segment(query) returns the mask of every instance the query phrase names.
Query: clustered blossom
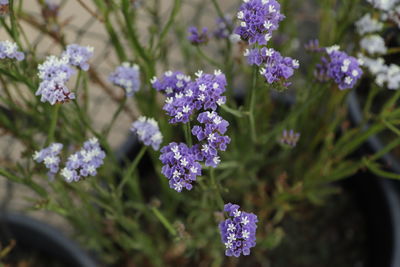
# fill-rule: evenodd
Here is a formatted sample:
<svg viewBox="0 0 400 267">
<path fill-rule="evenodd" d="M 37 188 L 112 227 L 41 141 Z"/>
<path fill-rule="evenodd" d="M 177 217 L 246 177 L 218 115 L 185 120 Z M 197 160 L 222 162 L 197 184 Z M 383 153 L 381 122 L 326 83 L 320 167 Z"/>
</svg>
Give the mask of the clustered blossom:
<svg viewBox="0 0 400 267">
<path fill-rule="evenodd" d="M 371 55 L 376 54 L 386 54 L 387 50 L 384 39 L 380 36 L 375 34 L 374 35 L 370 35 L 363 38 L 362 39 L 360 42 L 360 46 L 365 50 Z"/>
<path fill-rule="evenodd" d="M 224 205 L 224 211 L 227 212 L 230 217 L 219 224 L 220 233 L 222 243 L 226 246 L 225 255 L 230 256 L 238 257 L 243 254 L 244 255 L 250 255 L 250 249 L 256 245 L 256 231 L 258 219 L 256 215 L 252 213 L 249 213 L 239 210 L 240 206 L 235 204 L 228 203 Z"/>
<path fill-rule="evenodd" d="M 163 165 L 161 173 L 169 179 L 169 183 L 170 187 L 178 192 L 181 192 L 183 188 L 190 190 L 192 189 L 192 182 L 196 180 L 196 177 L 201 175 L 201 166 L 199 162 L 200 158 L 198 154 L 198 146 L 189 147 L 183 143 L 178 143 L 173 142 L 166 146 L 161 149 L 161 154 L 160 159 Z"/>
<path fill-rule="evenodd" d="M 161 79 L 154 77 L 151 81 L 153 88 L 163 93 L 168 97 L 172 97 L 177 94 L 182 92 L 187 86 L 190 81 L 191 81 L 191 77 L 189 76 L 184 75 L 182 72 L 178 71 L 174 72 L 170 71 L 166 71 Z"/>
<path fill-rule="evenodd" d="M 25 57 L 23 52 L 18 51 L 18 47 L 16 43 L 8 40 L 4 41 L 0 41 L 0 59 L 6 59 L 4 58 L 15 59 L 21 62 Z"/>
<path fill-rule="evenodd" d="M 239 35 L 243 41 L 248 41 L 250 45 L 258 43 L 260 45 L 266 45 L 272 36 L 272 32 L 278 28 L 279 24 L 285 17 L 280 13 L 280 4 L 275 0 L 244 0 L 244 2 L 241 6 L 237 14 L 237 18 L 241 21 L 240 26 L 236 28 L 235 33 Z"/>
<path fill-rule="evenodd" d="M 234 28 L 233 27 L 233 20 L 231 16 L 229 15 L 225 15 L 222 19 L 221 17 L 216 20 L 217 27 L 215 31 L 214 32 L 214 36 L 219 39 L 225 39 L 229 37 L 230 35 L 230 29 Z"/>
<path fill-rule="evenodd" d="M 88 70 L 88 65 L 87 61 L 92 54 L 89 48 L 76 45 L 69 45 L 66 51 L 63 52 L 61 57 L 52 56 L 48 56 L 44 62 L 38 66 L 38 77 L 42 80 L 37 91 L 36 91 L 35 95 L 41 96 L 41 102 L 49 102 L 52 106 L 56 103 L 63 103 L 75 98 L 75 94 L 68 89 L 67 84 L 72 75 L 76 73 L 72 66 L 78 66 L 84 70 Z"/>
<path fill-rule="evenodd" d="M 94 48 L 89 46 L 82 46 L 75 44 L 70 44 L 72 45 L 68 45 L 62 56 L 67 58 L 69 64 L 80 68 L 85 71 L 89 70 L 89 65 L 88 61 L 93 55 Z"/>
<path fill-rule="evenodd" d="M 208 35 L 208 29 L 205 27 L 204 26 L 201 32 L 197 29 L 198 28 L 191 26 L 193 27 L 189 27 L 189 36 L 188 38 L 191 43 L 195 45 L 199 45 L 202 44 L 207 43 L 209 38 Z"/>
<path fill-rule="evenodd" d="M 229 123 L 221 117 L 214 111 L 205 111 L 207 112 L 200 113 L 197 119 L 204 127 L 196 125 L 192 129 L 192 134 L 197 137 L 198 141 L 202 142 L 200 153 L 202 160 L 205 160 L 205 165 L 215 167 L 220 163 L 220 158 L 218 155 L 218 151 L 225 151 L 228 145 L 231 141 L 229 137 L 223 135 L 227 130 Z"/>
<path fill-rule="evenodd" d="M 294 69 L 299 68 L 299 62 L 289 57 L 282 57 L 280 53 L 271 48 L 264 47 L 261 49 L 257 49 L 246 50 L 244 55 L 247 56 L 249 65 L 253 65 L 262 66 L 260 70 L 260 74 L 264 77 L 267 83 L 271 84 L 275 82 L 287 80 L 289 78 L 294 74 Z M 290 83 L 285 83 L 286 87 Z"/>
<path fill-rule="evenodd" d="M 103 164 L 103 160 L 105 157 L 105 153 L 100 147 L 98 140 L 96 138 L 92 138 L 85 142 L 82 149 L 75 153 L 69 156 L 66 165 L 66 167 L 61 170 L 61 174 L 67 182 L 79 181 L 82 177 L 93 176 L 97 175 L 97 169 Z"/>
<path fill-rule="evenodd" d="M 0 0 L 0 5 L 8 5 L 9 4 L 9 0 Z"/>
<path fill-rule="evenodd" d="M 294 130 L 292 129 L 290 130 L 283 130 L 282 136 L 281 136 L 280 140 L 279 140 L 281 144 L 290 145 L 288 146 L 294 147 L 296 146 L 298 141 L 299 141 L 300 137 L 300 133 L 294 132 Z"/>
<path fill-rule="evenodd" d="M 322 80 L 328 78 L 333 80 L 338 86 L 340 90 L 353 88 L 356 83 L 363 73 L 360 67 L 360 62 L 356 58 L 349 56 L 344 52 L 340 51 L 338 46 L 333 46 L 325 49 L 327 54 L 329 58 L 322 57 L 322 63 L 317 66 L 316 72 L 316 76 Z"/>
<path fill-rule="evenodd" d="M 395 5 L 399 3 L 399 0 L 367 0 L 367 2 L 371 3 L 375 8 L 380 9 L 384 11 L 388 11 L 392 9 Z"/>
<path fill-rule="evenodd" d="M 58 171 L 59 169 L 60 159 L 59 155 L 63 147 L 63 145 L 59 143 L 54 143 L 50 145 L 50 146 L 39 151 L 36 151 L 33 156 L 33 160 L 39 163 L 44 162 L 45 165 L 48 170 L 49 168 L 48 177 L 52 179 Z"/>
<path fill-rule="evenodd" d="M 196 144 L 192 148 L 182 143 L 178 145 L 174 143 L 169 144 L 161 149 L 162 154 L 160 158 L 164 165 L 163 173 L 170 181 L 170 187 L 179 192 L 184 188 L 190 190 L 192 187 L 192 181 L 196 180 L 197 173 L 200 176 L 201 168 L 200 161 L 205 161 L 205 165 L 215 167 L 221 162 L 217 152 L 225 150 L 230 141 L 230 137 L 222 135 L 227 131 L 228 122 L 222 119 L 216 112 L 217 107 L 226 103 L 226 98 L 223 94 L 227 85 L 225 76 L 221 71 L 217 70 L 212 74 L 206 74 L 201 71 L 196 72 L 197 79 L 193 80 L 180 72 L 167 71 L 161 79 L 153 78 L 152 83 L 154 88 L 166 94 L 166 102 L 163 108 L 170 117 L 171 115 L 170 123 L 187 123 L 196 111 L 204 111 L 198 115 L 198 120 L 202 125 L 195 125 L 192 129 L 192 134 L 196 136 L 198 140 L 202 144 Z M 195 166 L 195 172 L 184 172 L 187 162 L 191 164 L 189 168 Z M 184 160 L 181 163 L 181 155 L 185 154 Z"/>
<path fill-rule="evenodd" d="M 122 88 L 125 89 L 126 95 L 126 96 L 130 97 L 134 95 L 137 91 L 139 91 L 141 83 L 140 78 L 140 70 L 138 65 L 134 64 L 133 65 L 128 62 L 124 62 L 121 66 L 118 66 L 114 72 L 110 74 L 109 79 L 109 81 Z"/>
<path fill-rule="evenodd" d="M 171 96 L 167 98 L 163 108 L 171 118 L 169 123 L 187 123 L 194 112 L 202 109 L 206 110 L 210 109 L 215 110 L 220 105 L 224 104 L 226 101 L 226 97 L 221 95 L 225 92 L 226 82 L 225 75 L 219 71 L 215 71 L 214 75 L 210 74 L 203 74 L 201 70 L 197 74 L 197 79 L 189 82 L 187 78 L 186 87 L 184 81 L 186 76 L 181 75 L 182 80 L 178 81 L 177 83 L 181 82 L 179 87 L 171 88 L 168 92 Z M 160 89 L 160 84 L 155 81 L 152 85 Z M 179 88 L 178 90 L 174 89 Z"/>
<path fill-rule="evenodd" d="M 383 23 L 382 23 L 377 20 L 373 18 L 372 18 L 371 14 L 367 13 L 359 20 L 355 23 L 357 31 L 360 35 L 377 32 L 382 30 L 383 28 Z"/>
<path fill-rule="evenodd" d="M 133 123 L 132 124 L 131 131 L 138 135 L 139 140 L 145 144 L 147 146 L 152 146 L 153 150 L 158 150 L 163 139 L 163 137 L 159 129 L 158 123 L 154 119 L 141 116 L 138 120 Z"/>
</svg>

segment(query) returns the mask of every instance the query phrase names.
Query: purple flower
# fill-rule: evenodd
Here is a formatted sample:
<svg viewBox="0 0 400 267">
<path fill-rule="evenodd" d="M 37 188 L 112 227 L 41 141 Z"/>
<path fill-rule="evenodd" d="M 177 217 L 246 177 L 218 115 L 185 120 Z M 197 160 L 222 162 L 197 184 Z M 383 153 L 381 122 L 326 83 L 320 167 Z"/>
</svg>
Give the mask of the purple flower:
<svg viewBox="0 0 400 267">
<path fill-rule="evenodd" d="M 328 77 L 333 80 L 338 85 L 340 90 L 353 88 L 356 83 L 363 73 L 360 67 L 360 63 L 356 58 L 349 56 L 344 52 L 340 51 L 338 46 L 334 46 L 326 48 L 326 52 L 329 57 L 327 60 L 324 56 L 322 59 L 322 64 L 317 65 L 316 73 L 321 77 Z"/>
<path fill-rule="evenodd" d="M 33 160 L 39 163 L 44 162 L 45 165 L 48 170 L 49 168 L 48 177 L 52 179 L 58 171 L 59 169 L 60 158 L 59 155 L 63 147 L 64 146 L 60 143 L 54 143 L 50 145 L 50 146 L 39 151 L 36 151 L 33 156 Z"/>
<path fill-rule="evenodd" d="M 21 62 L 25 57 L 23 52 L 18 51 L 18 47 L 16 43 L 8 40 L 4 41 L 1 41 L 0 44 L 0 59 L 6 59 L 4 58 L 15 59 Z M 6 1 L 7 3 L 8 5 L 8 1 Z"/>
<path fill-rule="evenodd" d="M 118 86 L 122 87 L 126 92 L 126 96 L 130 97 L 134 95 L 139 89 L 141 84 L 140 77 L 140 73 L 139 66 L 135 64 L 131 65 L 131 64 L 127 62 L 123 62 L 121 66 L 118 66 L 114 72 L 110 74 L 109 79 L 109 81 L 113 83 Z"/>
<path fill-rule="evenodd" d="M 67 102 L 72 99 L 75 99 L 75 94 L 69 90 L 63 82 L 56 79 L 50 81 L 46 80 L 42 81 L 39 86 L 38 90 L 36 91 L 35 95 L 40 95 L 41 97 L 41 101 L 44 102 L 49 102 L 52 106 L 56 103 L 62 103 Z"/>
<path fill-rule="evenodd" d="M 306 51 L 311 52 L 322 52 L 326 49 L 320 47 L 319 42 L 319 40 L 317 39 L 313 39 L 315 40 L 310 40 L 309 42 L 304 45 Z"/>
<path fill-rule="evenodd" d="M 271 48 L 265 47 L 261 49 L 257 49 L 246 50 L 245 55 L 248 59 L 248 64 L 253 65 L 261 66 L 260 73 L 265 78 L 266 82 L 270 84 L 283 81 L 285 86 L 289 86 L 289 83 L 285 82 L 288 79 L 294 74 L 294 69 L 299 68 L 299 62 L 289 57 L 282 57 L 280 53 Z"/>
<path fill-rule="evenodd" d="M 188 38 L 191 43 L 195 45 L 199 45 L 208 42 L 209 37 L 208 36 L 208 30 L 205 26 L 202 30 L 202 32 L 199 32 L 197 28 L 192 26 L 193 27 L 189 27 L 189 36 Z"/>
<path fill-rule="evenodd" d="M 292 129 L 288 131 L 284 129 L 282 135 L 280 139 L 280 143 L 288 145 L 292 147 L 295 147 L 297 143 L 298 142 L 300 137 L 300 133 L 297 133 L 292 130 L 294 129 Z"/>
<path fill-rule="evenodd" d="M 220 72 L 222 71 L 215 71 L 214 75 L 210 74 L 205 74 L 201 71 L 196 72 L 197 80 L 186 83 L 182 90 L 174 93 L 174 88 L 170 93 L 174 95 L 167 98 L 163 108 L 172 119 L 170 119 L 169 123 L 179 123 L 177 122 L 187 123 L 194 112 L 201 109 L 208 110 L 210 109 L 215 110 L 220 105 L 224 104 L 226 101 L 226 97 L 221 95 L 225 92 L 226 82 L 225 75 Z M 153 84 L 157 84 L 156 80 Z"/>
<path fill-rule="evenodd" d="M 178 192 L 181 192 L 183 188 L 190 190 L 192 189 L 192 182 L 196 180 L 196 177 L 201 175 L 201 166 L 198 161 L 199 161 L 198 150 L 198 146 L 196 146 L 189 148 L 186 144 L 182 143 L 178 144 L 174 142 L 166 146 L 161 149 L 161 154 L 160 159 L 163 165 L 161 173 L 169 179 L 169 183 L 170 187 Z"/>
<path fill-rule="evenodd" d="M 238 257 L 243 254 L 244 255 L 250 255 L 250 249 L 256 245 L 256 232 L 257 224 L 258 220 L 256 214 L 244 212 L 239 210 L 240 206 L 233 204 L 229 203 L 224 205 L 224 211 L 228 213 L 231 218 L 229 218 L 219 224 L 220 233 L 222 243 L 226 246 L 225 255 L 230 256 Z"/>
<path fill-rule="evenodd" d="M 69 44 L 64 52 L 63 51 L 62 57 L 66 57 L 68 60 L 69 64 L 74 66 L 79 67 L 83 70 L 86 71 L 90 68 L 89 67 L 88 61 L 93 55 L 94 48 L 89 46 L 82 46 L 75 44 L 70 44 L 70 46 Z"/>
<path fill-rule="evenodd" d="M 75 72 L 71 67 L 69 64 L 69 60 L 67 57 L 63 57 L 59 58 L 55 56 L 48 56 L 44 62 L 38 66 L 38 75 L 41 80 L 45 81 L 49 81 L 56 80 L 63 83 L 67 82 L 70 78 Z"/>
<path fill-rule="evenodd" d="M 187 85 L 191 80 L 190 76 L 185 76 L 182 72 L 178 71 L 174 72 L 170 71 L 166 71 L 168 72 L 165 72 L 162 78 L 158 79 L 157 77 L 153 77 L 151 81 L 153 88 L 163 93 L 168 97 L 172 97 L 176 94 L 182 92 L 187 86 Z"/>
<path fill-rule="evenodd" d="M 85 142 L 82 149 L 75 153 L 69 156 L 68 160 L 65 167 L 61 170 L 61 174 L 67 182 L 79 181 L 82 177 L 93 176 L 97 175 L 97 169 L 103 164 L 103 160 L 105 157 L 105 152 L 101 149 L 97 139 L 96 138 L 92 138 Z"/>
<path fill-rule="evenodd" d="M 0 0 L 0 5 L 8 5 L 9 4 L 9 0 Z"/>
<path fill-rule="evenodd" d="M 285 17 L 280 13 L 280 4 L 275 0 L 245 0 L 237 14 L 237 18 L 241 21 L 240 26 L 236 28 L 235 33 L 239 35 L 243 41 L 248 41 L 250 45 L 257 43 L 260 45 L 266 45 L 272 36 L 272 32 L 278 28 L 279 24 Z"/>
<path fill-rule="evenodd" d="M 159 129 L 158 123 L 153 119 L 151 118 L 147 118 L 143 116 L 141 116 L 138 120 L 133 123 L 132 124 L 131 131 L 137 134 L 140 141 L 144 143 L 147 146 L 152 146 L 154 150 L 158 150 L 163 139 L 163 137 Z"/>
<path fill-rule="evenodd" d="M 228 145 L 231 141 L 229 137 L 223 135 L 227 130 L 229 123 L 221 117 L 214 111 L 208 112 L 199 113 L 198 120 L 204 127 L 195 125 L 192 129 L 192 134 L 197 137 L 198 141 L 202 142 L 200 153 L 202 160 L 205 160 L 205 165 L 215 167 L 220 163 L 220 158 L 218 155 L 218 151 L 225 151 Z"/>
<path fill-rule="evenodd" d="M 230 29 L 234 28 L 233 27 L 233 21 L 231 16 L 230 15 L 226 15 L 222 18 L 219 18 L 216 20 L 217 28 L 214 32 L 214 36 L 219 39 L 225 39 L 229 37 L 230 35 Z"/>
</svg>

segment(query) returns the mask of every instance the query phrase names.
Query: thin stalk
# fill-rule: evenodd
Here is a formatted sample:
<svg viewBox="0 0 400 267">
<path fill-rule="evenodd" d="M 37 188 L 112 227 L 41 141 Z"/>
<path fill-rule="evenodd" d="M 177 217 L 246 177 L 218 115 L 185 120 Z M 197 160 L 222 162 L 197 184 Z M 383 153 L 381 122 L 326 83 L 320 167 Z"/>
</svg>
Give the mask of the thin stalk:
<svg viewBox="0 0 400 267">
<path fill-rule="evenodd" d="M 171 235 L 176 236 L 177 234 L 176 230 L 175 229 L 172 225 L 159 210 L 155 207 L 151 207 L 151 210 L 160 222 L 161 222 Z"/>
<path fill-rule="evenodd" d="M 54 107 L 53 107 L 51 119 L 50 126 L 48 133 L 48 137 L 45 146 L 47 146 L 54 141 L 54 137 L 58 118 L 60 109 L 62 104 L 60 103 L 56 103 Z"/>
<path fill-rule="evenodd" d="M 253 72 L 253 76 L 252 81 L 253 79 L 252 85 L 250 101 L 249 112 L 249 118 L 250 122 L 251 134 L 253 142 L 256 142 L 257 139 L 255 121 L 254 113 L 256 98 L 256 91 L 257 77 L 258 71 L 256 67 L 254 67 Z"/>
<path fill-rule="evenodd" d="M 193 146 L 192 145 L 192 138 L 190 122 L 187 123 L 183 125 L 185 137 L 186 142 L 187 142 L 189 147 Z"/>
<path fill-rule="evenodd" d="M 215 193 L 217 204 L 221 210 L 223 209 L 224 205 L 224 201 L 221 194 L 219 185 L 218 184 L 216 181 L 215 173 L 215 169 L 211 167 L 210 168 L 210 175 L 212 187 Z"/>
<path fill-rule="evenodd" d="M 146 151 L 147 147 L 145 146 L 143 146 L 138 154 L 127 170 L 121 182 L 118 186 L 118 191 L 121 192 L 122 192 L 124 186 L 132 177 L 135 170 L 136 170 L 139 163 L 143 157 Z M 134 186 L 136 193 L 141 200 L 142 198 L 141 193 L 139 187 L 139 180 L 137 179 L 135 179 L 134 184 Z M 136 178 L 139 176 L 135 176 Z"/>
<path fill-rule="evenodd" d="M 199 46 L 196 47 L 198 54 L 199 52 L 199 55 L 207 61 L 212 65 L 213 65 L 218 68 L 221 69 L 222 66 L 216 61 L 208 56 L 201 50 Z"/>
</svg>

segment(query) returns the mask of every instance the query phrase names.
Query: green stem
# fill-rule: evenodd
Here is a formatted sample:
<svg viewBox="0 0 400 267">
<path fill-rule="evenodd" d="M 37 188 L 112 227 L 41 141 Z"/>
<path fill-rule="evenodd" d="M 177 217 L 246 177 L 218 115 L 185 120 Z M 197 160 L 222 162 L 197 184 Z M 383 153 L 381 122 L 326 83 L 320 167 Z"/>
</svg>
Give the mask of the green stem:
<svg viewBox="0 0 400 267">
<path fill-rule="evenodd" d="M 202 57 L 212 65 L 213 65 L 218 68 L 221 69 L 222 69 L 221 65 L 216 61 L 208 56 L 201 50 L 199 46 L 196 46 L 198 52 L 201 57 Z"/>
<path fill-rule="evenodd" d="M 254 113 L 256 98 L 256 87 L 257 81 L 258 69 L 255 67 L 254 66 L 253 73 L 253 78 L 251 93 L 249 108 L 249 115 L 251 131 L 251 134 L 253 142 L 256 142 L 257 139 L 255 121 Z"/>
<path fill-rule="evenodd" d="M 47 146 L 53 142 L 54 140 L 55 131 L 60 109 L 62 104 L 57 102 L 53 108 L 51 119 L 50 126 L 48 133 L 48 136 L 45 147 L 46 146 Z"/>
<path fill-rule="evenodd" d="M 192 138 L 191 129 L 190 120 L 189 122 L 183 125 L 185 137 L 186 142 L 187 142 L 189 147 L 193 146 L 192 145 Z"/>
<path fill-rule="evenodd" d="M 228 113 L 229 113 L 239 118 L 243 117 L 244 113 L 238 110 L 231 108 L 230 107 L 226 105 L 219 106 L 222 108 L 222 109 Z"/>
<path fill-rule="evenodd" d="M 146 151 L 147 147 L 145 146 L 143 146 L 136 157 L 127 170 L 121 182 L 118 187 L 118 192 L 122 192 L 124 186 L 132 177 L 135 170 L 136 170 L 139 163 L 143 157 Z M 133 182 L 136 193 L 137 194 L 139 198 L 141 198 L 141 194 L 140 190 L 139 185 L 140 184 L 138 179 L 136 179 Z"/>
<path fill-rule="evenodd" d="M 224 205 L 224 201 L 221 194 L 219 185 L 218 184 L 216 180 L 215 173 L 215 169 L 211 167 L 210 168 L 210 175 L 212 187 L 215 193 L 216 197 L 217 204 L 221 210 L 223 209 Z"/>
<path fill-rule="evenodd" d="M 161 222 L 171 235 L 176 236 L 176 234 L 177 234 L 175 229 L 172 225 L 164 216 L 156 207 L 152 207 L 151 210 L 160 222 Z"/>
</svg>

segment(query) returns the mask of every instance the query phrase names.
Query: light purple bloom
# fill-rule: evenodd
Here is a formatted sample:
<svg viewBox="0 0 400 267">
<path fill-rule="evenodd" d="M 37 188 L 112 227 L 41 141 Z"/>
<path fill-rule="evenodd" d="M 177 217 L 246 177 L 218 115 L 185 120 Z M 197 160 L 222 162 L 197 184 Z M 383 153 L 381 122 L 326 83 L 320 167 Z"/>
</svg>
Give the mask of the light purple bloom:
<svg viewBox="0 0 400 267">
<path fill-rule="evenodd" d="M 239 35 L 243 41 L 248 41 L 250 45 L 257 43 L 260 45 L 266 45 L 272 36 L 272 32 L 278 28 L 280 22 L 285 18 L 280 12 L 280 4 L 275 0 L 246 0 L 241 6 L 239 11 L 237 14 L 237 18 L 241 21 L 240 26 L 236 28 L 235 33 Z"/>
<path fill-rule="evenodd" d="M 215 167 L 220 163 L 220 158 L 218 155 L 218 151 L 225 151 L 228 145 L 231 141 L 229 137 L 223 135 L 227 130 L 229 123 L 221 117 L 214 111 L 208 112 L 199 113 L 198 121 L 204 125 L 202 126 L 195 125 L 192 129 L 192 134 L 196 136 L 201 143 L 200 152 L 199 152 L 203 160 L 205 160 L 205 165 Z"/>
<path fill-rule="evenodd" d="M 55 56 L 51 55 L 53 56 L 48 56 L 44 62 L 38 66 L 38 75 L 41 80 L 45 81 L 49 81 L 56 80 L 60 82 L 66 83 L 75 72 L 71 67 L 69 64 L 69 61 L 67 57 L 63 57 L 59 58 Z"/>
<path fill-rule="evenodd" d="M 174 72 L 170 71 L 166 71 L 163 75 L 161 79 L 156 78 L 158 77 L 154 77 L 151 81 L 153 88 L 163 93 L 168 97 L 171 97 L 178 93 L 182 92 L 187 86 L 187 84 L 191 81 L 191 77 L 183 74 L 182 72 L 178 71 Z"/>
<path fill-rule="evenodd" d="M 125 62 L 120 66 L 118 66 L 114 72 L 110 74 L 109 79 L 111 82 L 118 86 L 122 87 L 126 92 L 126 96 L 131 97 L 138 91 L 139 91 L 141 83 L 140 78 L 140 73 L 139 66 L 135 64 L 131 64 L 127 62 Z"/>
<path fill-rule="evenodd" d="M 38 90 L 36 91 L 35 95 L 40 95 L 41 97 L 41 101 L 44 102 L 49 102 L 52 106 L 56 103 L 62 103 L 67 102 L 70 100 L 75 99 L 75 94 L 69 90 L 63 82 L 56 79 L 50 81 L 46 80 L 42 81 L 39 86 Z"/>
<path fill-rule="evenodd" d="M 93 55 L 94 48 L 89 46 L 82 46 L 75 44 L 70 44 L 63 53 L 61 57 L 66 57 L 68 60 L 69 64 L 80 68 L 85 71 L 89 70 L 89 65 L 88 61 Z"/>
<path fill-rule="evenodd" d="M 221 39 L 225 39 L 229 37 L 230 36 L 230 32 L 233 27 L 233 21 L 231 16 L 230 15 L 226 15 L 222 18 L 219 18 L 216 20 L 217 28 L 214 32 L 214 36 L 217 38 Z"/>
<path fill-rule="evenodd" d="M 192 184 L 196 179 L 196 177 L 201 175 L 201 166 L 199 163 L 198 146 L 196 146 L 189 148 L 186 144 L 182 143 L 178 144 L 174 142 L 166 146 L 161 149 L 161 153 L 160 160 L 164 165 L 161 172 L 169 179 L 169 183 L 170 187 L 178 192 L 181 192 L 183 188 L 190 190 L 193 188 Z"/>
<path fill-rule="evenodd" d="M 334 81 L 338 85 L 340 90 L 353 88 L 356 83 L 363 73 L 360 67 L 360 63 L 356 58 L 349 56 L 344 52 L 340 51 L 338 46 L 334 46 L 326 48 L 326 52 L 329 58 L 322 57 L 322 63 L 317 66 L 316 74 L 321 77 L 328 77 Z"/>
<path fill-rule="evenodd" d="M 195 45 L 199 45 L 208 42 L 209 37 L 208 36 L 208 30 L 205 26 L 202 30 L 202 32 L 199 32 L 197 28 L 192 26 L 193 27 L 189 27 L 189 36 L 188 38 L 191 43 Z"/>
<path fill-rule="evenodd" d="M 225 256 L 231 256 L 238 257 L 242 255 L 250 255 L 250 249 L 256 245 L 256 231 L 258 219 L 256 215 L 252 213 L 249 213 L 239 210 L 240 206 L 233 204 L 229 203 L 224 205 L 224 211 L 227 212 L 230 217 L 224 221 L 219 224 L 220 233 L 222 242 L 225 246 Z"/>
<path fill-rule="evenodd" d="M 67 182 L 79 181 L 82 177 L 93 176 L 97 175 L 97 169 L 103 164 L 103 160 L 105 157 L 105 152 L 101 149 L 97 139 L 96 138 L 92 138 L 85 142 L 82 149 L 75 153 L 69 156 L 68 160 L 65 167 L 61 170 L 61 174 Z"/>
<path fill-rule="evenodd" d="M 58 172 L 59 168 L 60 159 L 59 155 L 63 147 L 64 146 L 60 143 L 54 143 L 49 146 L 39 151 L 36 151 L 33 156 L 33 160 L 39 163 L 44 162 L 45 166 L 49 170 L 48 175 L 50 179 L 54 178 L 55 174 Z"/>
<path fill-rule="evenodd" d="M 1 41 L 0 44 L 0 59 L 6 59 L 4 58 L 15 59 L 21 62 L 25 57 L 23 52 L 18 51 L 18 47 L 16 43 L 8 40 L 4 41 Z"/>
<path fill-rule="evenodd" d="M 8 5 L 9 4 L 9 0 L 0 0 L 0 5 Z"/>
<path fill-rule="evenodd" d="M 288 145 L 292 147 L 295 147 L 300 138 L 300 133 L 295 133 L 293 129 L 289 130 L 283 130 L 283 131 L 282 135 L 280 139 L 280 143 Z"/>
<path fill-rule="evenodd" d="M 154 150 L 158 150 L 163 139 L 163 137 L 159 129 L 158 123 L 154 119 L 141 116 L 138 120 L 133 123 L 132 124 L 131 131 L 137 134 L 140 141 L 144 143 L 147 146 L 152 146 Z"/>
</svg>

